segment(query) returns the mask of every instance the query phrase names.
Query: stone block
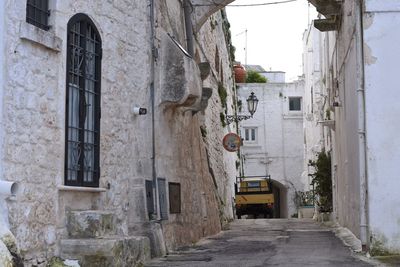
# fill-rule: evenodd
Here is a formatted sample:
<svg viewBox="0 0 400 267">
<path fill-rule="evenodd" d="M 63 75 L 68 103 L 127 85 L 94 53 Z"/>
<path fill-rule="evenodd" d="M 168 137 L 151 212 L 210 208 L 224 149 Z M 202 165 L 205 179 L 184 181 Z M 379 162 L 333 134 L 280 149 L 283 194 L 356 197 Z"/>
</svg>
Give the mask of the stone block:
<svg viewBox="0 0 400 267">
<path fill-rule="evenodd" d="M 173 37 L 167 34 L 162 34 L 162 41 L 163 44 L 160 50 L 161 83 L 160 85 L 161 91 L 161 103 L 168 104 L 174 106 L 179 106 L 190 107 L 200 103 L 202 92 L 202 87 L 201 76 L 199 67 L 193 59 L 189 56 L 186 53 Z"/>
<path fill-rule="evenodd" d="M 67 228 L 68 236 L 72 238 L 96 238 L 110 236 L 116 234 L 115 220 L 115 216 L 113 213 L 105 211 L 90 210 L 88 211 L 71 211 L 67 212 Z"/>
<path fill-rule="evenodd" d="M 79 260 L 80 266 L 122 266 L 120 267 L 136 266 L 140 263 L 143 263 L 150 259 L 150 242 L 147 237 L 135 236 L 131 236 L 127 237 L 122 237 L 98 239 L 67 239 L 61 240 L 61 249 L 60 253 L 62 258 L 74 259 Z"/>
</svg>

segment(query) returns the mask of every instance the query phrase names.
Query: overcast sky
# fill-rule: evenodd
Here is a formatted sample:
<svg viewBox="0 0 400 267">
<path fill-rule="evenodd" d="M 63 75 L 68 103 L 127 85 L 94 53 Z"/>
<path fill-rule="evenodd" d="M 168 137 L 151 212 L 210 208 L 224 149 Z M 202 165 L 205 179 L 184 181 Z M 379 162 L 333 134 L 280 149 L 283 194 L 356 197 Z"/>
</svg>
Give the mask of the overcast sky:
<svg viewBox="0 0 400 267">
<path fill-rule="evenodd" d="M 298 0 L 294 2 L 252 7 L 231 7 L 228 5 L 226 9 L 231 27 L 232 38 L 233 44 L 236 48 L 236 60 L 245 63 L 245 46 L 246 40 L 244 31 L 247 29 L 247 64 L 261 65 L 265 70 L 282 71 L 286 71 L 286 80 L 290 81 L 295 79 L 302 74 L 302 36 L 312 19 L 316 17 L 316 12 L 313 6 L 309 6 L 307 0 Z M 235 0 L 232 5 L 279 2 L 285 0 Z"/>
</svg>

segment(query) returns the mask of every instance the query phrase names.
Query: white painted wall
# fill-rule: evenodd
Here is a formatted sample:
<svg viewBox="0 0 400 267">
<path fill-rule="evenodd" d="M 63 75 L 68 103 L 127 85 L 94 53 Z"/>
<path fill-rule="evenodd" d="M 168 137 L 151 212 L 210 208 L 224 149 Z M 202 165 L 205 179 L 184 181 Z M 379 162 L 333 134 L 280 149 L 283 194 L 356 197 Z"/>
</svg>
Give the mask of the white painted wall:
<svg viewBox="0 0 400 267">
<path fill-rule="evenodd" d="M 324 105 L 327 96 L 325 92 L 322 92 L 322 88 L 321 59 L 320 51 L 321 45 L 321 36 L 322 34 L 311 25 L 310 26 L 303 35 L 303 69 L 305 86 L 304 101 L 304 153 L 304 168 L 303 177 L 310 184 L 312 179 L 308 174 L 313 173 L 313 169 L 308 166 L 309 160 L 316 160 L 316 154 L 322 150 L 324 142 L 323 141 L 323 130 L 321 124 L 318 122 L 323 120 L 324 111 L 323 103 Z"/>
<path fill-rule="evenodd" d="M 285 72 L 281 71 L 266 71 L 264 72 L 260 72 L 261 75 L 268 79 L 268 83 L 285 83 Z"/>
<path fill-rule="evenodd" d="M 363 228 L 361 222 L 363 209 L 362 192 L 368 190 L 367 206 L 369 233 L 371 239 L 367 238 L 373 251 L 399 253 L 400 249 L 400 212 L 398 208 L 400 204 L 399 193 L 394 189 L 400 187 L 397 164 L 400 160 L 400 140 L 398 136 L 400 128 L 399 118 L 400 110 L 398 103 L 400 96 L 398 88 L 398 65 L 400 61 L 400 35 L 397 30 L 400 25 L 400 3 L 395 0 L 366 0 L 363 9 L 363 33 L 359 32 L 358 8 L 357 1 L 342 1 L 342 12 L 347 16 L 342 16 L 341 27 L 338 31 L 320 35 L 320 44 L 314 43 L 311 48 L 305 45 L 305 53 L 320 54 L 321 73 L 311 72 L 309 64 L 315 60 L 305 56 L 305 68 L 306 92 L 305 101 L 309 102 L 307 91 L 315 77 L 322 79 L 320 86 L 322 94 L 327 93 L 330 107 L 334 109 L 335 129 L 332 133 L 331 142 L 327 142 L 326 128 L 321 135 L 324 139 L 323 146 L 328 149 L 332 149 L 333 171 L 334 211 L 338 222 L 352 231 L 360 239 Z M 363 124 L 362 104 L 358 96 L 360 88 L 365 90 L 365 115 L 367 151 L 366 159 L 368 188 L 362 187 L 363 167 L 362 142 L 360 142 L 360 128 Z M 308 129 L 310 125 L 306 122 L 306 140 L 313 133 Z M 339 102 L 339 107 L 332 107 L 333 102 Z M 363 58 L 357 53 L 363 48 Z M 359 33 L 364 36 L 362 44 Z"/>
<path fill-rule="evenodd" d="M 398 30 L 400 26 L 400 1 L 392 0 L 377 1 L 366 0 L 366 13 L 364 17 L 364 47 L 365 69 L 366 115 L 368 154 L 368 180 L 370 232 L 372 236 L 372 245 L 376 247 L 381 243 L 387 249 L 393 252 L 400 252 L 400 196 L 397 189 L 400 188 L 399 170 L 400 154 L 400 108 L 399 101 L 400 97 L 399 84 L 400 38 L 400 34 Z"/>
<path fill-rule="evenodd" d="M 292 83 L 241 84 L 239 85 L 238 94 L 243 103 L 243 110 L 247 110 L 246 102 L 245 100 L 253 91 L 259 100 L 259 106 L 253 118 L 240 123 L 241 138 L 244 138 L 244 128 L 257 128 L 257 142 L 244 142 L 242 149 L 242 153 L 245 159 L 244 170 L 245 175 L 263 175 L 270 174 L 272 179 L 282 184 L 288 191 L 286 200 L 288 209 L 280 215 L 289 216 L 297 212 L 293 199 L 295 191 L 304 191 L 306 182 L 301 179 L 301 175 L 303 170 L 303 111 L 289 111 L 289 97 L 304 97 L 304 88 L 303 81 L 297 81 Z"/>
</svg>

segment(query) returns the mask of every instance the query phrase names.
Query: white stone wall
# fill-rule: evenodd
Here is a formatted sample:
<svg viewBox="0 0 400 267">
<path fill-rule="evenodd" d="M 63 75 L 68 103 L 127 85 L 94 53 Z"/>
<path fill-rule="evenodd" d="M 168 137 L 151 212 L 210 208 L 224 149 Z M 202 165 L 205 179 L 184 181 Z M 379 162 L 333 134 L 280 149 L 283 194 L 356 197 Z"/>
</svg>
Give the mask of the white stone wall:
<svg viewBox="0 0 400 267">
<path fill-rule="evenodd" d="M 171 214 L 169 221 L 162 222 L 168 248 L 174 248 L 178 245 L 193 243 L 203 236 L 217 233 L 233 216 L 232 202 L 233 180 L 235 176 L 235 164 L 236 154 L 225 151 L 222 146 L 222 138 L 229 130 L 223 127 L 220 118 L 220 113 L 224 112 L 218 92 L 219 83 L 225 87 L 228 93 L 227 104 L 229 113 L 232 113 L 232 97 L 233 81 L 227 46 L 223 31 L 223 23 L 220 11 L 211 17 L 200 30 L 195 41 L 195 55 L 194 59 L 197 63 L 204 62 L 210 63 L 211 68 L 209 76 L 204 80 L 202 86 L 212 88 L 213 92 L 209 100 L 207 109 L 194 114 L 189 110 L 160 106 L 160 125 L 164 139 L 159 139 L 158 148 L 159 158 L 157 175 L 173 182 L 180 182 L 182 186 L 182 214 L 177 215 Z M 165 19 L 160 25 L 160 32 L 174 33 L 184 48 L 186 46 L 185 37 L 182 33 L 182 25 L 172 23 Z M 167 10 L 177 10 L 180 4 L 171 1 L 163 4 L 168 6 Z M 207 133 L 202 137 L 200 126 L 204 128 Z M 219 60 L 215 60 L 217 48 Z M 168 140 L 167 147 L 164 140 Z"/>
<path fill-rule="evenodd" d="M 219 83 L 228 92 L 226 114 L 233 114 L 236 103 L 234 103 L 234 79 L 226 39 L 221 37 L 225 35 L 224 29 L 224 18 L 220 11 L 209 17 L 209 23 L 206 22 L 199 33 L 199 46 L 202 46 L 204 50 L 201 57 L 201 61 L 205 60 L 210 61 L 212 68 L 212 72 L 205 82 L 203 86 L 210 86 L 213 90 L 213 94 L 209 102 L 209 106 L 206 110 L 204 115 L 204 124 L 207 131 L 206 144 L 209 154 L 210 164 L 217 179 L 218 191 L 222 201 L 225 220 L 233 220 L 233 203 L 234 189 L 233 187 L 237 173 L 235 166 L 237 158 L 237 154 L 233 152 L 229 152 L 224 149 L 222 145 L 222 140 L 225 134 L 237 131 L 235 124 L 230 124 L 224 127 L 221 121 L 220 112 L 225 113 L 225 109 L 222 107 L 218 89 Z M 217 67 L 215 61 L 216 49 L 218 52 L 220 61 Z M 211 129 L 219 129 L 217 131 Z"/>
<path fill-rule="evenodd" d="M 399 225 L 400 217 L 400 212 L 398 208 L 400 204 L 400 198 L 396 188 L 400 188 L 400 182 L 398 178 L 398 163 L 400 159 L 400 141 L 399 134 L 400 128 L 399 119 L 400 109 L 398 103 L 400 95 L 398 89 L 398 63 L 400 59 L 399 51 L 400 47 L 400 36 L 397 31 L 400 24 L 400 7 L 398 1 L 375 1 L 367 0 L 365 4 L 364 25 L 364 47 L 366 107 L 366 128 L 368 152 L 367 151 L 369 210 L 370 233 L 372 237 L 372 247 L 378 251 L 383 250 L 388 250 L 393 253 L 400 253 L 400 229 Z"/>
<path fill-rule="evenodd" d="M 330 137 L 327 127 L 324 127 L 321 137 L 322 148 L 332 153 L 333 202 L 335 216 L 339 223 L 345 227 L 349 228 L 355 235 L 360 236 L 360 200 L 359 145 L 357 132 L 358 126 L 357 89 L 359 87 L 360 77 L 358 70 L 360 70 L 361 66 L 357 57 L 357 47 L 359 44 L 356 33 L 357 21 L 356 16 L 343 16 L 341 28 L 337 33 L 326 33 L 320 36 L 320 44 L 315 44 L 312 49 L 316 54 L 320 54 L 320 71 L 319 77 L 323 81 L 320 83 L 321 93 L 326 96 L 326 105 L 317 107 L 318 113 L 323 114 L 322 118 L 327 119 L 326 110 L 331 109 L 330 118 L 335 120 L 333 131 Z M 351 1 L 344 1 L 343 8 L 348 12 L 356 14 L 356 3 Z M 332 106 L 335 101 L 339 105 L 336 107 Z"/>
<path fill-rule="evenodd" d="M 51 1 L 50 31 L 44 32 L 25 22 L 26 1 L 6 1 L 5 26 L 5 72 L 3 107 L 4 142 L 3 153 L 4 179 L 19 182 L 21 190 L 15 200 L 8 205 L 11 228 L 17 239 L 27 264 L 42 265 L 51 257 L 60 253 L 59 241 L 67 236 L 65 210 L 106 210 L 114 212 L 117 218 L 117 230 L 119 235 L 140 234 L 148 220 L 144 190 L 144 181 L 152 179 L 151 101 L 150 96 L 151 52 L 149 7 L 147 1 Z M 211 19 L 216 23 L 211 30 L 211 24 L 207 23 L 198 35 L 199 39 L 196 43 L 202 61 L 211 61 L 212 73 L 203 84 L 214 89 L 207 111 L 195 114 L 182 107 L 164 108 L 156 98 L 155 123 L 156 155 L 156 167 L 157 177 L 167 178 L 167 182 L 180 182 L 182 190 L 182 214 L 170 215 L 168 221 L 163 221 L 164 237 L 169 248 L 194 242 L 203 236 L 217 233 L 221 228 L 221 217 L 223 222 L 232 218 L 232 179 L 235 175 L 235 155 L 224 151 L 220 142 L 227 129 L 222 127 L 218 114 L 223 111 L 218 94 L 218 83 L 222 82 L 228 91 L 228 112 L 232 113 L 232 94 L 233 82 L 220 13 Z M 101 34 L 103 53 L 102 63 L 101 98 L 102 115 L 101 119 L 100 158 L 101 171 L 100 186 L 106 192 L 93 192 L 77 191 L 62 186 L 64 182 L 66 46 L 67 22 L 75 13 L 86 13 L 93 21 Z M 157 17 L 156 37 L 169 32 L 185 47 L 185 33 L 181 1 L 171 1 L 160 3 L 156 1 Z M 160 78 L 166 70 L 157 61 L 155 65 L 156 79 L 155 90 L 160 93 Z M 144 116 L 135 116 L 132 111 L 133 106 L 145 107 L 150 114 Z M 216 46 L 219 50 L 220 70 L 213 67 Z M 206 125 L 208 134 L 203 141 L 199 125 Z M 160 39 L 156 38 L 156 48 L 161 48 Z M 214 180 L 210 173 L 209 162 L 214 174 Z"/>
<path fill-rule="evenodd" d="M 6 81 L 4 99 L 4 126 L 6 131 L 4 141 L 4 175 L 6 179 L 19 181 L 21 188 L 21 192 L 16 201 L 10 204 L 10 222 L 26 260 L 33 259 L 39 262 L 57 252 L 57 242 L 65 233 L 64 209 L 108 209 L 117 212 L 119 232 L 127 232 L 127 206 L 134 201 L 130 194 L 130 188 L 135 180 L 150 177 L 149 129 L 150 117 L 134 117 L 131 111 L 133 105 L 149 106 L 149 64 L 142 64 L 150 60 L 148 7 L 146 2 L 114 2 L 58 1 L 53 5 L 50 19 L 52 23 L 50 31 L 45 34 L 59 38 L 63 42 L 60 50 L 38 43 L 35 37 L 41 32 L 25 22 L 25 1 L 7 1 L 6 26 L 8 24 L 6 46 Z M 100 162 L 102 171 L 100 182 L 101 188 L 110 183 L 110 189 L 105 193 L 89 193 L 57 190 L 64 182 L 65 90 L 66 24 L 75 13 L 84 13 L 89 15 L 97 26 L 103 42 L 102 81 L 101 157 Z M 22 29 L 27 29 L 34 40 L 21 39 Z"/>
<path fill-rule="evenodd" d="M 259 100 L 258 108 L 252 119 L 246 120 L 240 123 L 241 131 L 241 137 L 244 138 L 244 128 L 257 128 L 257 142 L 244 142 L 242 149 L 242 153 L 244 157 L 244 175 L 263 175 L 270 174 L 272 179 L 280 183 L 287 191 L 286 197 L 283 192 L 281 196 L 287 199 L 281 199 L 281 204 L 287 205 L 281 212 L 281 217 L 289 217 L 297 212 L 295 204 L 293 199 L 296 191 L 303 191 L 307 182 L 302 180 L 303 164 L 303 111 L 289 111 L 289 97 L 304 97 L 304 84 L 302 80 L 291 83 L 242 84 L 239 85 L 238 93 L 243 104 L 243 111 L 247 111 L 247 106 L 246 99 L 253 91 Z"/>
<path fill-rule="evenodd" d="M 364 208 L 360 197 L 362 192 L 368 190 L 366 211 L 369 230 L 364 243 L 369 245 L 374 253 L 390 252 L 399 253 L 400 244 L 398 239 L 399 231 L 398 222 L 400 215 L 396 209 L 399 203 L 398 194 L 391 189 L 399 186 L 396 167 L 399 157 L 398 134 L 399 128 L 396 122 L 398 117 L 396 67 L 399 60 L 396 47 L 399 42 L 399 35 L 393 30 L 400 21 L 398 2 L 390 0 L 384 1 L 367 0 L 362 7 L 362 15 L 356 1 L 344 1 L 342 10 L 344 15 L 339 31 L 323 34 L 319 48 L 323 50 L 321 78 L 329 82 L 322 84 L 322 91 L 327 90 L 330 105 L 334 110 L 335 124 L 331 146 L 325 142 L 326 149 L 332 147 L 334 210 L 339 223 L 348 228 L 360 238 L 362 229 L 360 217 Z M 365 123 L 366 138 L 366 165 L 367 186 L 362 186 L 364 158 L 362 153 L 362 127 Z M 361 103 L 358 93 L 361 88 L 365 93 L 365 102 Z M 358 16 L 362 16 L 363 31 L 358 30 L 361 24 Z M 315 44 L 312 49 L 313 56 L 319 44 Z M 333 102 L 337 103 L 338 107 L 333 108 Z M 306 82 L 310 74 L 306 71 Z M 365 116 L 365 122 L 359 120 Z M 365 114 L 362 107 L 365 106 Z"/>
</svg>

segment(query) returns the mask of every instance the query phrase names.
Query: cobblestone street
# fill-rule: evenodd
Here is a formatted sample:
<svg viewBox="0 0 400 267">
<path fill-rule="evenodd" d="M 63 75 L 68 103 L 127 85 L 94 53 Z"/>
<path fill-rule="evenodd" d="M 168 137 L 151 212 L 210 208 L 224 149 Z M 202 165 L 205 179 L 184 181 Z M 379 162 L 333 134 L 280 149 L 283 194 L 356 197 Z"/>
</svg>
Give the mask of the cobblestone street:
<svg viewBox="0 0 400 267">
<path fill-rule="evenodd" d="M 230 229 L 223 232 L 219 235 L 205 239 L 194 246 L 183 248 L 170 254 L 164 258 L 153 260 L 145 266 L 149 267 L 174 266 L 216 266 L 220 267 L 227 266 L 253 266 L 337 266 L 372 266 L 364 262 L 338 239 L 330 229 L 319 225 L 311 220 L 288 219 L 248 219 L 246 220 L 237 220 L 230 225 Z"/>
</svg>

